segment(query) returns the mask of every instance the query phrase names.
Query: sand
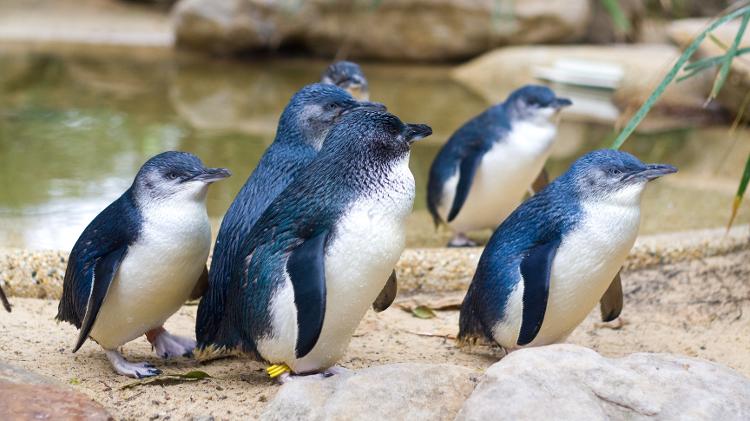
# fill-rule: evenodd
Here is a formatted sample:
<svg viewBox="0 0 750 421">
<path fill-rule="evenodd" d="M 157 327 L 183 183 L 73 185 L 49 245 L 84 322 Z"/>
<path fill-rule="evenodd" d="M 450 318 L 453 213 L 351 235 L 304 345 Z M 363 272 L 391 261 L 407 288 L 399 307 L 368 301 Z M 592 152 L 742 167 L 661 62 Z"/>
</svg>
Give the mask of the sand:
<svg viewBox="0 0 750 421">
<path fill-rule="evenodd" d="M 126 356 L 132 360 L 149 360 L 167 372 L 181 373 L 197 369 L 208 372 L 214 378 L 172 385 L 143 385 L 123 390 L 119 389 L 134 380 L 115 375 L 97 344 L 89 342 L 75 355 L 70 352 L 77 333 L 71 325 L 54 323 L 57 301 L 25 298 L 13 298 L 14 310 L 11 314 L 0 313 L 0 329 L 3 339 L 0 345 L 0 360 L 53 377 L 100 402 L 118 419 L 182 419 L 209 415 L 219 419 L 253 418 L 259 415 L 267 401 L 273 398 L 280 385 L 266 377 L 261 363 L 239 358 L 217 360 L 204 365 L 185 359 L 164 362 L 155 357 L 145 339 L 138 339 L 122 348 Z M 623 280 L 626 293 L 622 328 L 616 330 L 598 324 L 598 309 L 568 338 L 568 342 L 588 346 L 608 356 L 620 356 L 635 352 L 668 352 L 703 358 L 727 365 L 746 375 L 750 373 L 750 249 L 735 253 L 624 273 Z M 436 319 L 419 319 L 395 305 L 380 315 L 370 311 L 363 321 L 341 365 L 351 369 L 397 362 L 453 363 L 481 371 L 503 356 L 502 350 L 486 346 L 458 349 L 449 337 L 456 334 L 458 311 L 438 311 Z M 175 333 L 191 335 L 197 307 L 187 305 L 167 323 L 167 328 Z M 431 303 L 441 300 L 451 302 L 460 301 L 460 294 L 447 293 L 440 295 L 421 295 L 415 298 Z M 409 296 L 403 295 L 396 303 L 408 303 Z"/>
</svg>

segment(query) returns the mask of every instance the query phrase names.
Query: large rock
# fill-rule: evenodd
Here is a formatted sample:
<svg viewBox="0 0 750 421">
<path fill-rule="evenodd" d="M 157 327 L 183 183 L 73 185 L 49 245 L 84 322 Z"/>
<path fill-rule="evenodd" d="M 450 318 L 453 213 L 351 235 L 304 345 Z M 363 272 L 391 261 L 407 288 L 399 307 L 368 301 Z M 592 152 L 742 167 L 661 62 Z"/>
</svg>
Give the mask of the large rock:
<svg viewBox="0 0 750 421">
<path fill-rule="evenodd" d="M 457 420 L 496 420 L 501 413 L 503 419 L 547 419 L 552 416 L 557 419 L 629 419 L 669 420 L 676 419 L 729 420 L 750 420 L 750 379 L 728 368 L 703 360 L 666 354 L 637 353 L 621 358 L 606 358 L 589 349 L 573 345 L 555 345 L 546 347 L 525 349 L 514 352 L 489 368 L 474 392 L 466 402 L 458 415 Z"/>
<path fill-rule="evenodd" d="M 402 363 L 367 368 L 359 371 L 335 375 L 326 379 L 314 378 L 296 378 L 283 385 L 272 402 L 265 409 L 261 419 L 266 420 L 342 420 L 346 419 L 369 420 L 393 419 L 400 420 L 452 420 L 473 389 L 480 374 L 467 368 L 444 364 L 429 364 Z"/>
<path fill-rule="evenodd" d="M 87 421 L 109 420 L 113 419 L 102 406 L 80 393 L 62 386 L 52 379 L 0 362 L 0 420 L 36 420 L 45 419 Z"/>
<path fill-rule="evenodd" d="M 178 45 L 222 53 L 252 50 L 271 50 L 284 46 L 301 47 L 314 53 L 328 55 L 343 54 L 352 58 L 372 58 L 392 60 L 446 60 L 470 57 L 497 46 L 516 44 L 572 42 L 584 38 L 591 15 L 590 0 L 531 0 L 508 2 L 492 0 L 387 0 L 381 1 L 315 0 L 300 2 L 253 0 L 182 0 L 175 7 L 176 36 Z"/>
<path fill-rule="evenodd" d="M 667 44 L 635 44 L 630 45 L 588 46 L 522 46 L 501 48 L 485 54 L 455 69 L 453 74 L 456 79 L 491 102 L 501 102 L 511 91 L 524 84 L 541 82 L 535 76 L 536 69 L 552 67 L 561 60 L 572 60 L 618 66 L 624 73 L 619 85 L 613 92 L 612 101 L 622 113 L 634 112 L 652 92 L 680 53 L 679 49 Z M 712 111 L 707 111 L 703 106 L 711 85 L 710 75 L 700 76 L 669 86 L 650 114 L 652 126 L 657 125 L 657 116 L 677 115 L 682 120 L 680 124 L 700 122 L 700 118 L 713 120 Z M 597 91 L 591 91 L 583 96 L 594 96 Z M 577 108 L 574 101 L 573 112 Z M 687 120 L 688 114 L 694 118 Z"/>
<path fill-rule="evenodd" d="M 735 115 L 740 112 L 745 113 L 745 119 L 750 118 L 745 110 L 748 104 L 750 88 L 750 66 L 746 59 L 735 59 L 732 63 L 730 73 L 717 99 L 725 107 Z M 676 21 L 670 24 L 667 30 L 668 35 L 672 41 L 682 48 L 686 48 L 700 32 L 708 26 L 711 19 L 687 19 Z M 712 35 L 718 39 L 725 45 L 731 45 L 739 28 L 739 21 L 732 21 L 712 31 Z M 695 59 L 714 56 L 723 55 L 725 50 L 707 37 L 699 47 L 694 57 Z M 745 48 L 750 47 L 750 32 L 746 31 L 740 43 L 739 48 Z M 718 67 L 703 71 L 703 75 L 713 79 Z"/>
</svg>

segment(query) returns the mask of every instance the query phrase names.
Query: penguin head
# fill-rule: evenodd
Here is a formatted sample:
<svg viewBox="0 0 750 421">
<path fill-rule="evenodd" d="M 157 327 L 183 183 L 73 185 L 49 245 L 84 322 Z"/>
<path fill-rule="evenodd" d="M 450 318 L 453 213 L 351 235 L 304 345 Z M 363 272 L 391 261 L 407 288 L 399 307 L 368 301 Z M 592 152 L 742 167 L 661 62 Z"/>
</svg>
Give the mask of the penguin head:
<svg viewBox="0 0 750 421">
<path fill-rule="evenodd" d="M 339 153 L 343 151 L 348 151 L 354 156 L 359 156 L 363 153 L 372 152 L 382 160 L 389 160 L 398 158 L 409 152 L 412 144 L 416 141 L 432 134 L 432 130 L 428 125 L 404 123 L 396 116 L 388 112 L 369 109 L 359 109 L 351 112 L 346 115 L 334 126 L 325 142 L 324 148 L 327 153 Z"/>
<path fill-rule="evenodd" d="M 134 183 L 134 189 L 138 199 L 154 200 L 167 199 L 205 200 L 208 185 L 216 181 L 229 177 L 231 174 L 229 170 L 224 168 L 206 168 L 199 158 L 192 154 L 184 152 L 168 151 L 157 155 L 148 160 L 141 168 L 137 174 Z"/>
<path fill-rule="evenodd" d="M 320 83 L 316 83 L 303 88 L 294 95 L 282 114 L 279 125 L 279 134 L 277 138 L 283 141 L 299 141 L 319 151 L 329 130 L 342 116 L 355 109 L 364 108 L 385 111 L 385 106 L 379 103 L 361 102 L 357 101 L 348 93 L 337 86 Z"/>
<path fill-rule="evenodd" d="M 572 101 L 566 98 L 557 97 L 555 93 L 550 88 L 540 85 L 526 85 L 511 93 L 505 103 L 512 118 L 534 121 L 540 123 L 546 123 L 563 108 L 572 105 Z"/>
<path fill-rule="evenodd" d="M 347 61 L 338 61 L 331 64 L 322 75 L 321 81 L 322 83 L 335 85 L 345 90 L 360 101 L 367 101 L 369 98 L 369 92 L 368 83 L 359 65 L 353 62 Z"/>
<path fill-rule="evenodd" d="M 641 194 L 646 184 L 650 181 L 665 175 L 677 172 L 677 168 L 664 164 L 645 164 L 629 153 L 607 149 L 590 152 L 577 160 L 564 177 L 568 178 L 568 182 L 574 184 L 577 191 L 582 198 L 602 199 L 622 205 L 630 205 L 640 203 Z"/>
</svg>

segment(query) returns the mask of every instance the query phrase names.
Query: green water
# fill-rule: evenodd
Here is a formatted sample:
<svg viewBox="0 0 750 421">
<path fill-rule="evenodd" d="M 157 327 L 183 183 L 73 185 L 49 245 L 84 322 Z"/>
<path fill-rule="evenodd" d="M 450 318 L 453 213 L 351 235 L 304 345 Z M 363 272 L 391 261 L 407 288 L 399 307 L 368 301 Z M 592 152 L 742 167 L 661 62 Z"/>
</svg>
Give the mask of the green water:
<svg viewBox="0 0 750 421">
<path fill-rule="evenodd" d="M 207 165 L 229 167 L 235 176 L 210 188 L 208 211 L 216 224 L 273 137 L 277 119 L 288 98 L 301 86 L 316 81 L 327 62 L 306 60 L 214 60 L 149 51 L 126 54 L 119 50 L 90 53 L 38 51 L 0 48 L 0 247 L 69 249 L 85 225 L 104 207 L 128 187 L 137 169 L 148 157 L 165 150 L 185 150 L 199 155 Z M 732 136 L 725 127 L 636 136 L 625 146 L 644 160 L 671 163 L 680 167 L 681 173 L 655 183 L 645 195 L 642 234 L 725 225 L 733 193 L 750 146 L 750 134 L 743 130 Z M 411 164 L 418 188 L 415 211 L 409 223 L 408 242 L 410 246 L 433 246 L 445 243 L 448 232 L 435 232 L 425 210 L 425 188 L 429 166 L 441 143 L 463 122 L 487 106 L 481 98 L 451 80 L 448 67 L 429 66 L 363 65 L 370 82 L 372 100 L 382 102 L 405 121 L 431 124 L 435 135 L 414 147 Z M 548 168 L 556 176 L 583 152 L 600 147 L 611 133 L 610 127 L 564 121 Z M 739 222 L 749 221 L 747 210 L 740 215 Z"/>
</svg>

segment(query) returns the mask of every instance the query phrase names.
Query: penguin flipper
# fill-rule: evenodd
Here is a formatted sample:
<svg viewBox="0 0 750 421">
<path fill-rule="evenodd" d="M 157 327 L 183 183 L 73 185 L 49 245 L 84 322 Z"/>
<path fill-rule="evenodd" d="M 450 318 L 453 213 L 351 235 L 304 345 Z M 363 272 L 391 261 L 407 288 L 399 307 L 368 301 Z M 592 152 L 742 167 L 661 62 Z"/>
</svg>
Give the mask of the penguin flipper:
<svg viewBox="0 0 750 421">
<path fill-rule="evenodd" d="M 398 288 L 397 284 L 397 280 L 395 268 L 386 282 L 384 287 L 375 300 L 372 305 L 373 309 L 377 312 L 381 312 L 387 309 L 392 304 L 396 297 Z"/>
<path fill-rule="evenodd" d="M 600 309 L 602 321 L 607 322 L 614 320 L 620 315 L 623 307 L 623 293 L 620 273 L 619 271 L 608 288 L 600 300 Z"/>
<path fill-rule="evenodd" d="M 1 286 L 0 289 L 0 302 L 2 302 L 3 306 L 7 312 L 11 312 L 11 306 Z"/>
<path fill-rule="evenodd" d="M 521 346 L 531 343 L 539 332 L 543 322 L 547 305 L 552 264 L 561 240 L 559 239 L 540 244 L 531 249 L 521 262 L 520 269 L 524 284 L 522 323 L 517 343 Z"/>
<path fill-rule="evenodd" d="M 477 152 L 470 154 L 462 159 L 459 168 L 459 179 L 451 208 L 447 218 L 447 222 L 451 222 L 458 214 L 466 200 L 470 191 L 474 176 L 484 154 L 477 151 Z"/>
<path fill-rule="evenodd" d="M 308 354 L 316 344 L 322 329 L 326 305 L 326 285 L 324 260 L 325 256 L 325 244 L 329 231 L 325 230 L 306 240 L 291 252 L 287 262 L 287 270 L 293 286 L 294 294 L 294 300 L 297 311 L 297 318 L 298 332 L 296 344 L 296 357 L 301 358 Z"/>
<path fill-rule="evenodd" d="M 93 326 L 99 311 L 113 279 L 119 267 L 127 252 L 127 246 L 123 246 L 115 249 L 97 259 L 92 274 L 91 285 L 91 292 L 89 296 L 84 317 L 77 342 L 73 350 L 74 353 L 79 349 L 88 337 Z"/>
<path fill-rule="evenodd" d="M 208 281 L 209 280 L 208 273 L 208 268 L 204 265 L 204 269 L 200 277 L 197 281 L 195 286 L 192 291 L 189 298 L 191 300 L 196 300 L 202 297 L 208 289 L 209 284 Z"/>
</svg>

